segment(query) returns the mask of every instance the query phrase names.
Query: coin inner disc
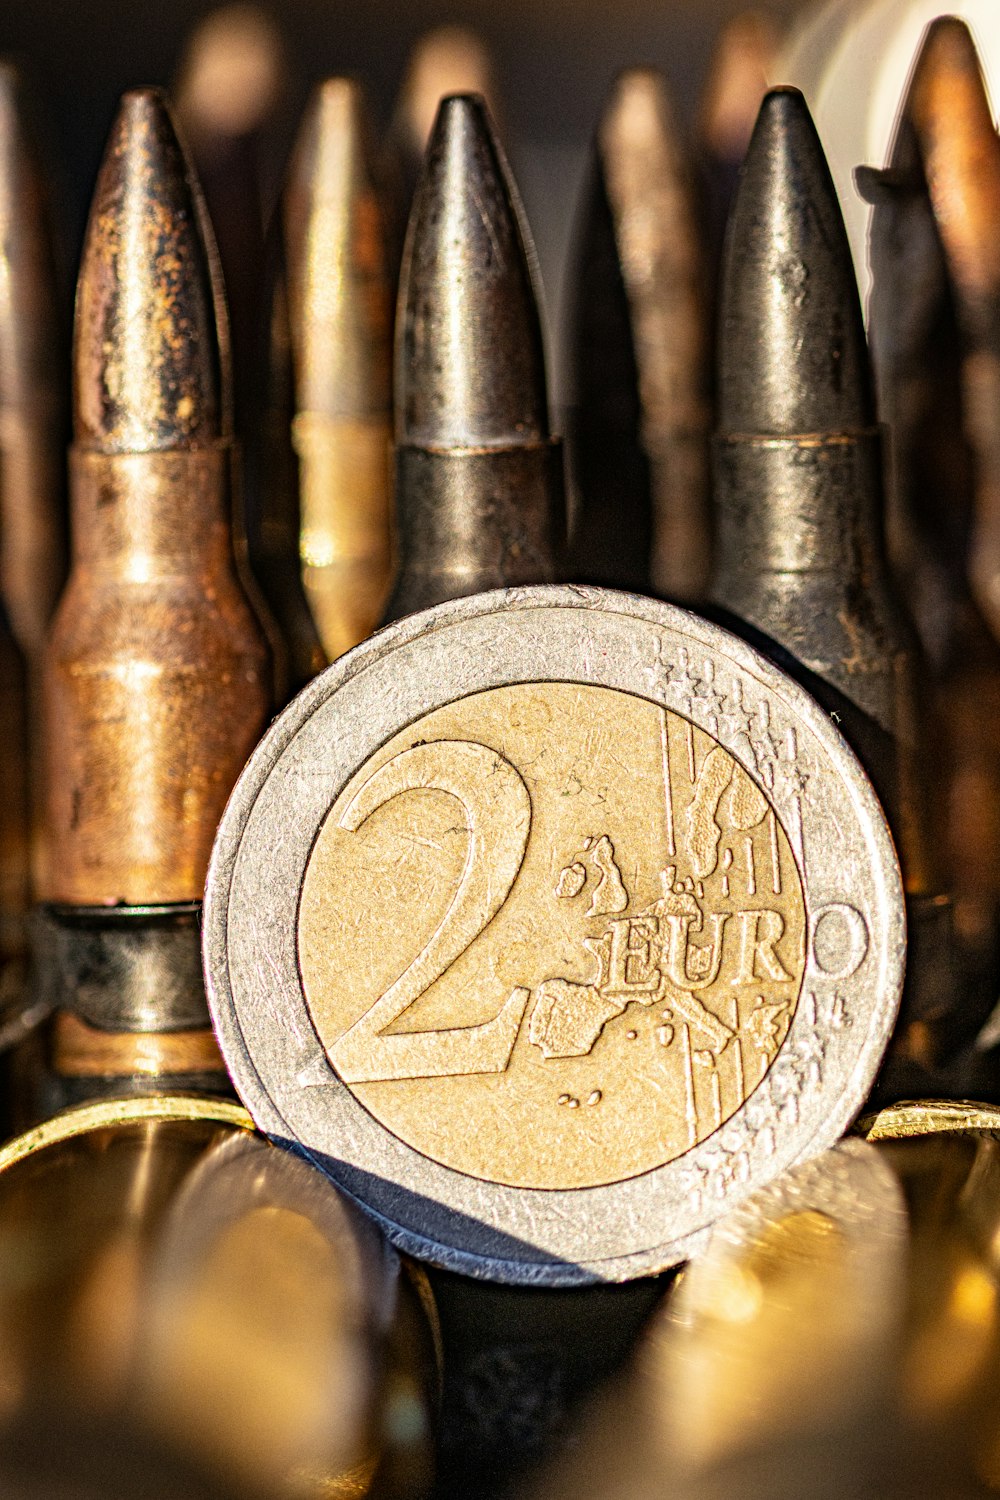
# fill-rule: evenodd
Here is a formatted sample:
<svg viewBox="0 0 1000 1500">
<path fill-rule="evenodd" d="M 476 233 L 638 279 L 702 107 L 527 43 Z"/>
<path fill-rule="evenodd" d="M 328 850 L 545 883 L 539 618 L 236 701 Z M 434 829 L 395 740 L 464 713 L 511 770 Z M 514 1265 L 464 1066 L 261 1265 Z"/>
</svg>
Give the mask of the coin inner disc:
<svg viewBox="0 0 1000 1500">
<path fill-rule="evenodd" d="M 428 713 L 391 738 L 361 766 L 328 810 L 308 862 L 298 913 L 298 951 L 304 998 L 331 1065 L 364 1107 L 402 1141 L 438 1163 L 481 1179 L 521 1188 L 562 1189 L 611 1184 L 669 1163 L 721 1128 L 761 1082 L 785 1040 L 803 981 L 807 921 L 801 879 L 788 838 L 764 791 L 711 735 L 682 716 L 632 694 L 587 684 L 521 683 L 478 692 Z"/>
</svg>

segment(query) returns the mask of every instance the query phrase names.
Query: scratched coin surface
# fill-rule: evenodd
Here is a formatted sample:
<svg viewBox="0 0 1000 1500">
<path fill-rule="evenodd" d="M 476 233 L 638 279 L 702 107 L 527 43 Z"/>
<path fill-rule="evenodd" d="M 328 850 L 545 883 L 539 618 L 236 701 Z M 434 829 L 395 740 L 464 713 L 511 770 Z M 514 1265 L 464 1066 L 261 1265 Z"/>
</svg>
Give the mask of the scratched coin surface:
<svg viewBox="0 0 1000 1500">
<path fill-rule="evenodd" d="M 399 1246 L 449 1267 L 503 1280 L 560 1284 L 645 1274 L 680 1260 L 717 1217 L 792 1162 L 832 1145 L 864 1101 L 895 1017 L 904 966 L 903 898 L 892 844 L 869 782 L 828 718 L 802 690 L 731 634 L 692 615 L 641 598 L 596 590 L 538 588 L 486 595 L 442 606 L 392 627 L 334 664 L 277 721 L 250 761 L 220 828 L 206 894 L 205 963 L 214 1018 L 236 1086 L 262 1129 L 299 1146 L 372 1212 Z"/>
</svg>

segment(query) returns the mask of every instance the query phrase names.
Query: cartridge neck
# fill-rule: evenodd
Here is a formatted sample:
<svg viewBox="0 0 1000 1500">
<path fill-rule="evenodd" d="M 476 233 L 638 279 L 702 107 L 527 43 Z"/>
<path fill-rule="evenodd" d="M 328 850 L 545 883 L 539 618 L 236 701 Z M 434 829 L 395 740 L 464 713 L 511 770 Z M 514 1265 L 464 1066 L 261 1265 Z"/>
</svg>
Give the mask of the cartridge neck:
<svg viewBox="0 0 1000 1500">
<path fill-rule="evenodd" d="M 108 455 L 75 445 L 70 451 L 72 563 L 137 571 L 137 581 L 146 582 L 153 577 L 173 572 L 179 564 L 186 573 L 199 560 L 212 567 L 232 565 L 229 498 L 233 450 L 231 442 L 223 441 L 209 448 Z"/>
<path fill-rule="evenodd" d="M 444 601 L 495 588 L 555 581 L 565 545 L 565 518 L 561 442 L 557 439 L 505 448 L 438 449 L 399 445 L 396 463 L 400 569 L 384 619 L 388 621 Z"/>
</svg>

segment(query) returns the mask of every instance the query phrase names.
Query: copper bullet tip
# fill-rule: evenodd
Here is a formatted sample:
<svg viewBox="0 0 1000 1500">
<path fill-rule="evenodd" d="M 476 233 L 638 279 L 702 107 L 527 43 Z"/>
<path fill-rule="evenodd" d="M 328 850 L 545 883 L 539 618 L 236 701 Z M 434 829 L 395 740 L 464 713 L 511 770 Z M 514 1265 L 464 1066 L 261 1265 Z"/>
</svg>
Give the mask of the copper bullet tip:
<svg viewBox="0 0 1000 1500">
<path fill-rule="evenodd" d="M 466 448 L 538 444 L 549 439 L 542 333 L 537 308 L 535 257 L 517 193 L 482 97 L 457 94 L 441 102 L 411 214 L 402 274 L 397 331 L 396 421 L 398 443 L 425 447 Z"/>
<path fill-rule="evenodd" d="M 374 185 L 367 114 L 361 85 L 347 78 L 330 78 L 316 87 L 304 118 L 293 157 L 283 207 L 291 332 L 295 352 L 297 409 L 348 418 L 387 417 L 391 407 L 391 305 L 382 208 Z"/>
<path fill-rule="evenodd" d="M 904 107 L 903 135 L 909 126 L 913 130 L 939 232 L 962 303 L 959 314 L 968 334 L 989 340 L 994 336 L 996 288 L 1000 282 L 1000 250 L 994 226 L 1000 183 L 1000 146 L 977 50 L 970 28 L 955 16 L 944 16 L 932 23 L 924 33 Z"/>
<path fill-rule="evenodd" d="M 836 432 L 871 427 L 876 419 L 865 335 L 850 249 L 830 171 L 806 102 L 798 90 L 785 87 L 771 90 L 764 99 L 749 146 L 728 227 L 723 272 L 719 374 L 719 427 L 722 432 L 794 436 L 816 432 Z"/>
<path fill-rule="evenodd" d="M 97 180 L 83 251 L 76 309 L 74 360 L 74 432 L 77 446 L 107 454 L 144 452 L 213 444 L 224 434 L 224 377 L 215 313 L 212 265 L 204 237 L 199 190 L 176 133 L 164 93 L 149 87 L 124 95 Z"/>
</svg>

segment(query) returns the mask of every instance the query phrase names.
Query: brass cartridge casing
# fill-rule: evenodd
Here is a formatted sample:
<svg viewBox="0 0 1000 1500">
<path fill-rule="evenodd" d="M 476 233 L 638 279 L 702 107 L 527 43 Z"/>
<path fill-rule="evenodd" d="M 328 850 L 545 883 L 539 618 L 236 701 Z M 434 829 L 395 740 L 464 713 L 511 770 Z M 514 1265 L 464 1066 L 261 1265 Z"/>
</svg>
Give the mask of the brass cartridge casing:
<svg viewBox="0 0 1000 1500">
<path fill-rule="evenodd" d="M 160 96 L 148 90 L 125 96 L 98 180 L 79 279 L 74 354 L 74 443 L 72 452 L 73 568 L 53 626 L 46 657 L 49 817 L 52 844 L 59 852 L 44 893 L 50 901 L 75 905 L 187 903 L 200 897 L 214 829 L 232 785 L 263 726 L 269 704 L 267 650 L 235 574 L 228 518 L 229 436 L 224 427 L 224 382 L 207 254 L 197 226 L 196 191 Z"/>
<path fill-rule="evenodd" d="M 987 1106 L 920 1103 L 889 1108 L 863 1124 L 868 1140 L 850 1140 L 788 1171 L 725 1218 L 654 1313 L 629 1364 L 587 1414 L 532 1500 L 592 1500 L 734 1500 L 747 1494 L 774 1500 L 799 1500 L 805 1489 L 824 1500 L 877 1495 L 888 1500 L 919 1500 L 928 1495 L 971 1500 L 1000 1492 L 1000 1431 L 995 1396 L 1000 1360 L 1000 1265 L 997 1257 L 1000 1112 Z"/>
<path fill-rule="evenodd" d="M 233 1103 L 180 1096 L 97 1103 L 66 1112 L 0 1150 L 0 1348 L 9 1383 L 0 1424 L 0 1464 L 6 1432 L 26 1415 L 51 1408 L 100 1433 L 114 1424 L 124 1445 L 156 1444 L 174 1461 L 199 1465 L 236 1494 L 313 1500 L 335 1494 L 401 1493 L 385 1485 L 388 1474 L 404 1471 L 413 1497 L 424 1491 L 434 1390 L 433 1305 L 415 1311 L 405 1272 L 376 1230 L 314 1167 L 253 1133 L 248 1115 Z"/>
</svg>

